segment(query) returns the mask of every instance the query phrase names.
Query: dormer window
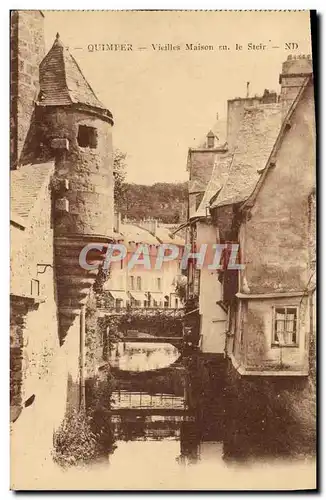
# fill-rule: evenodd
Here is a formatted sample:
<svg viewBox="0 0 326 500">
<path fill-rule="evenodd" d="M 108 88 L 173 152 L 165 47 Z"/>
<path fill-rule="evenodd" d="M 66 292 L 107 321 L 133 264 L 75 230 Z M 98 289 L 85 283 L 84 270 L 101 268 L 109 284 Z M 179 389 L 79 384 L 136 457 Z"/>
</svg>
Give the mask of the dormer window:
<svg viewBox="0 0 326 500">
<path fill-rule="evenodd" d="M 215 135 L 212 131 L 208 131 L 210 132 L 207 135 L 207 148 L 214 148 L 215 144 Z"/>
<path fill-rule="evenodd" d="M 96 128 L 84 125 L 80 125 L 78 129 L 78 134 L 77 138 L 78 144 L 81 147 L 85 148 L 87 147 L 93 149 L 97 148 L 98 137 L 97 136 L 97 130 Z"/>
</svg>

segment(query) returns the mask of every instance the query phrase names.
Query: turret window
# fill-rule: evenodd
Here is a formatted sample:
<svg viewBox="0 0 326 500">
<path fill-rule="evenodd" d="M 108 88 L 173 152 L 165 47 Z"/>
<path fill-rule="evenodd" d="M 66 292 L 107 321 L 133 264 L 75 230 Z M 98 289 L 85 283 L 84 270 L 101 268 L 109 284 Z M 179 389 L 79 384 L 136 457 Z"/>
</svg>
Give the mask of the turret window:
<svg viewBox="0 0 326 500">
<path fill-rule="evenodd" d="M 78 129 L 78 134 L 77 139 L 79 146 L 84 148 L 88 147 L 94 149 L 97 147 L 98 138 L 97 134 L 97 130 L 96 128 L 84 125 L 80 125 Z"/>
</svg>

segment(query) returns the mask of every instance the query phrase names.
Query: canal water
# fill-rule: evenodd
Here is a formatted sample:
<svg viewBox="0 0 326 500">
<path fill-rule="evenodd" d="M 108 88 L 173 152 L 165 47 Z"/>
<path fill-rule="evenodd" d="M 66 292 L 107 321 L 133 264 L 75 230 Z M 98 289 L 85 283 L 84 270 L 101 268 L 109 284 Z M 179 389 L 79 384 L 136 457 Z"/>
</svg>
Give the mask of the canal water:
<svg viewBox="0 0 326 500">
<path fill-rule="evenodd" d="M 299 487 L 308 472 L 313 479 L 315 469 L 313 440 L 301 425 L 266 407 L 261 393 L 257 394 L 257 405 L 253 400 L 248 409 L 243 401 L 227 389 L 224 360 L 207 359 L 196 353 L 181 356 L 177 348 L 169 344 L 118 342 L 111 351 L 109 357 L 109 369 L 100 371 L 97 377 L 86 385 L 86 407 L 94 412 L 96 425 L 96 435 L 101 437 L 101 454 L 88 464 L 87 473 L 89 477 L 97 478 L 98 484 L 108 489 L 234 489 L 257 488 L 261 489 L 288 488 L 291 481 Z"/>
</svg>

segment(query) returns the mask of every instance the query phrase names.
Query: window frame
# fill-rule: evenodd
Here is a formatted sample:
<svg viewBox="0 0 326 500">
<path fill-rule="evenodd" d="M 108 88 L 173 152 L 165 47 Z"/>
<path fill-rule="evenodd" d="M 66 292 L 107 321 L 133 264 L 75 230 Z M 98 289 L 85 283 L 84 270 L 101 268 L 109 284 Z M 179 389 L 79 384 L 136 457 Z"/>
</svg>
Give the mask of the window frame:
<svg viewBox="0 0 326 500">
<path fill-rule="evenodd" d="M 271 348 L 299 348 L 299 305 L 273 305 L 272 329 Z M 285 310 L 285 317 L 284 322 L 286 322 L 286 319 L 289 309 L 293 309 L 296 311 L 295 322 L 295 326 L 296 342 L 289 344 L 281 344 L 275 340 L 276 332 L 276 315 L 279 308 Z"/>
<path fill-rule="evenodd" d="M 98 147 L 98 129 L 95 127 L 88 125 L 84 124 L 80 124 L 78 125 L 77 136 L 77 142 L 79 147 L 85 149 L 87 148 L 92 149 L 97 149 Z M 87 138 L 87 141 L 84 139 Z"/>
<path fill-rule="evenodd" d="M 133 275 L 129 275 L 128 280 L 129 281 L 128 285 L 130 290 L 135 290 L 135 276 Z"/>
</svg>

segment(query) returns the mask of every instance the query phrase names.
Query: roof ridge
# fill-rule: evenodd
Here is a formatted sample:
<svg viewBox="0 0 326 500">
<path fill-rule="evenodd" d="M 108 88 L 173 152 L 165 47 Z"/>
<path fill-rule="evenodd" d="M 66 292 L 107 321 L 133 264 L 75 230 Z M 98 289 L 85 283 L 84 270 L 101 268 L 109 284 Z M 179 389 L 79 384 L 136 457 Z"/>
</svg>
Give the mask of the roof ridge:
<svg viewBox="0 0 326 500">
<path fill-rule="evenodd" d="M 100 101 L 91 85 L 84 74 L 78 62 L 70 52 L 69 48 L 62 43 L 58 34 L 51 48 L 40 63 L 40 92 L 37 104 L 41 106 L 81 105 L 83 107 L 88 106 L 107 120 L 113 122 L 112 115 L 106 106 Z"/>
<path fill-rule="evenodd" d="M 95 98 L 99 103 L 101 105 L 104 107 L 105 107 L 101 101 L 98 98 L 92 87 L 86 78 L 81 69 L 77 61 L 73 55 L 72 55 L 68 49 L 67 47 L 66 49 L 67 53 L 70 57 L 76 66 L 82 77 Z M 66 82 L 68 90 L 69 90 L 68 85 L 68 83 Z"/>
</svg>

